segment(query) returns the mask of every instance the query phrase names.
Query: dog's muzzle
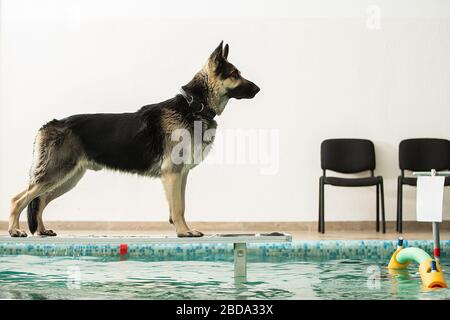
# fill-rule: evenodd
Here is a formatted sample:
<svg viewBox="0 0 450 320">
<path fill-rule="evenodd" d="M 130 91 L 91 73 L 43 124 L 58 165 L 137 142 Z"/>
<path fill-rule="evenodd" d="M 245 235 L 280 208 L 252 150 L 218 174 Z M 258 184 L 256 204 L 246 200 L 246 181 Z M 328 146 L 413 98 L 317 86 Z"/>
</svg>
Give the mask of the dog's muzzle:
<svg viewBox="0 0 450 320">
<path fill-rule="evenodd" d="M 257 85 L 252 82 L 248 80 L 245 80 L 245 82 L 237 87 L 233 89 L 231 89 L 228 93 L 229 97 L 239 99 L 250 99 L 254 97 L 260 90 L 260 89 Z"/>
<path fill-rule="evenodd" d="M 260 90 L 260 89 L 256 84 L 252 83 L 252 97 L 250 98 L 253 98 Z"/>
</svg>

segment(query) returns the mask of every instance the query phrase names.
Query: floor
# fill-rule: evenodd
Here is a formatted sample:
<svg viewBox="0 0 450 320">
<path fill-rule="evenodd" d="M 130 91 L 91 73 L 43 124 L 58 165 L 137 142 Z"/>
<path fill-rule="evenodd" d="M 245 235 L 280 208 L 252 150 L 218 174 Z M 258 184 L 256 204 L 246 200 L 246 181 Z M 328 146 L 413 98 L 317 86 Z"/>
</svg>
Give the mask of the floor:
<svg viewBox="0 0 450 320">
<path fill-rule="evenodd" d="M 400 236 L 396 232 L 378 233 L 374 231 L 331 231 L 321 234 L 317 232 L 307 231 L 302 231 L 298 232 L 287 232 L 292 235 L 294 241 L 303 240 L 382 240 L 395 240 Z M 110 231 L 104 230 L 54 230 L 61 236 L 78 235 L 82 236 L 95 235 L 128 236 L 132 235 L 137 236 L 142 236 L 146 235 L 151 236 L 175 236 L 174 230 L 151 231 L 129 230 L 119 230 Z M 432 240 L 432 236 L 431 232 L 419 231 L 413 232 L 405 232 L 401 235 L 404 239 L 415 240 Z M 446 230 L 441 232 L 441 240 L 446 240 L 450 239 L 450 231 Z M 243 231 L 236 231 L 230 230 L 226 232 L 222 231 L 219 233 L 243 233 Z M 207 234 L 215 234 L 216 232 L 205 230 L 201 230 Z M 245 233 L 258 233 L 258 231 L 245 231 Z M 7 235 L 7 233 L 2 231 L 0 235 Z"/>
<path fill-rule="evenodd" d="M 317 232 L 317 226 L 316 222 L 300 223 L 288 223 L 284 222 L 268 223 L 254 223 L 244 222 L 240 223 L 214 222 L 194 222 L 190 225 L 206 234 L 247 233 L 265 233 L 275 231 L 292 234 L 294 241 L 301 240 L 395 240 L 400 236 L 408 240 L 432 240 L 431 223 L 404 222 L 404 234 L 395 233 L 395 224 L 391 222 L 387 223 L 387 233 L 376 232 L 372 222 L 331 222 L 327 224 L 327 232 L 323 234 Z M 175 230 L 166 222 L 67 222 L 47 222 L 47 227 L 54 230 L 59 236 L 70 235 L 85 235 L 138 236 L 175 236 Z M 450 221 L 446 221 L 441 224 L 440 240 L 450 240 Z M 0 236 L 7 236 L 7 221 L 0 221 Z M 21 228 L 28 232 L 26 222 L 21 222 Z"/>
</svg>

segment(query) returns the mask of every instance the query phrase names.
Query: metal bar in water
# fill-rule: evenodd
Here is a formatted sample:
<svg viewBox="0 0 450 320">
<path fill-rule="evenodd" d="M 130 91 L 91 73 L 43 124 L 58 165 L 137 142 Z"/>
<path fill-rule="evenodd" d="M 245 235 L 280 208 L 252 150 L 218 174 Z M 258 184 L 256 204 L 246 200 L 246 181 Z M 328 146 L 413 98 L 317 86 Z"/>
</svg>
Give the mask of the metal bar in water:
<svg viewBox="0 0 450 320">
<path fill-rule="evenodd" d="M 247 275 L 247 250 L 246 243 L 234 243 L 234 274 L 235 278 L 239 278 L 244 279 Z"/>
<path fill-rule="evenodd" d="M 437 222 L 433 222 L 432 225 L 433 231 L 434 249 L 434 256 L 436 261 L 439 262 L 440 262 L 440 240 L 439 227 L 439 223 Z"/>
<path fill-rule="evenodd" d="M 429 171 L 420 171 L 416 172 L 413 172 L 413 175 L 416 176 L 430 176 L 431 174 L 431 172 Z M 450 176 L 450 171 L 436 171 L 436 176 Z"/>
</svg>

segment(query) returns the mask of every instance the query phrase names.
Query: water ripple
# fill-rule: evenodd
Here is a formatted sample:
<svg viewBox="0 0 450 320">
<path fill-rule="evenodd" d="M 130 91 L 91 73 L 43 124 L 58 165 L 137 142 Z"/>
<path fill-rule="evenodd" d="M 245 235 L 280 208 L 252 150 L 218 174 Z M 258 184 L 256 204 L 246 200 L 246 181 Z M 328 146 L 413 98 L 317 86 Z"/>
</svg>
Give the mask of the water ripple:
<svg viewBox="0 0 450 320">
<path fill-rule="evenodd" d="M 60 257 L 43 257 L 19 255 L 20 256 L 0 256 L 0 298 L 5 299 L 190 299 L 385 299 L 450 299 L 450 290 L 444 289 L 429 291 L 422 288 L 419 276 L 412 265 L 409 273 L 403 272 L 393 275 L 388 273 L 385 265 L 386 261 L 346 260 L 272 262 L 253 262 L 248 264 L 248 277 L 246 281 L 235 281 L 233 277 L 233 263 L 226 261 L 154 261 L 136 260 L 120 261 L 112 259 L 89 257 L 78 258 Z M 367 270 L 374 267 L 379 269 L 378 285 L 374 287 L 370 285 Z M 444 270 L 450 270 L 450 265 L 447 261 L 443 264 Z M 450 274 L 446 272 L 446 278 L 450 279 Z"/>
</svg>

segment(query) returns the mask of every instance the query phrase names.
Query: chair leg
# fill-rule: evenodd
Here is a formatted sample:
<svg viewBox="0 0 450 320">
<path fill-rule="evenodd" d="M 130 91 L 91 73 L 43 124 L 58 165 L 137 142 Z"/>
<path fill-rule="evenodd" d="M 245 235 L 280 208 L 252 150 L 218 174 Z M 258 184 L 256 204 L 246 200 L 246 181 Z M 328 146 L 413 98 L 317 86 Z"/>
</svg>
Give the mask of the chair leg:
<svg viewBox="0 0 450 320">
<path fill-rule="evenodd" d="M 401 233 L 402 233 L 403 229 L 403 215 L 402 208 L 403 196 L 402 198 L 403 190 L 403 185 L 400 181 L 399 186 L 399 195 L 398 216 L 398 232 Z"/>
<path fill-rule="evenodd" d="M 322 194 L 321 203 L 321 223 L 322 221 L 321 228 L 321 233 L 325 233 L 325 222 L 324 215 L 325 207 L 324 200 L 325 196 L 324 191 L 324 185 L 325 185 L 323 180 L 322 178 L 321 185 L 321 196 Z"/>
<path fill-rule="evenodd" d="M 379 232 L 379 222 L 380 224 L 379 217 L 380 219 L 379 214 L 379 184 L 377 184 L 376 187 L 376 231 Z"/>
<path fill-rule="evenodd" d="M 400 198 L 400 183 L 401 185 L 400 177 L 398 178 L 397 189 L 397 202 L 396 219 L 396 232 L 400 231 L 399 230 L 399 212 L 400 212 L 399 208 L 401 199 Z"/>
<path fill-rule="evenodd" d="M 385 233 L 386 233 L 386 229 L 385 214 L 384 194 L 384 184 L 382 179 L 380 184 L 381 202 L 381 206 L 382 224 L 382 232 Z"/>
<path fill-rule="evenodd" d="M 321 232 L 322 228 L 322 192 L 322 177 L 320 177 L 319 182 L 319 197 L 318 214 L 318 232 Z"/>
</svg>

